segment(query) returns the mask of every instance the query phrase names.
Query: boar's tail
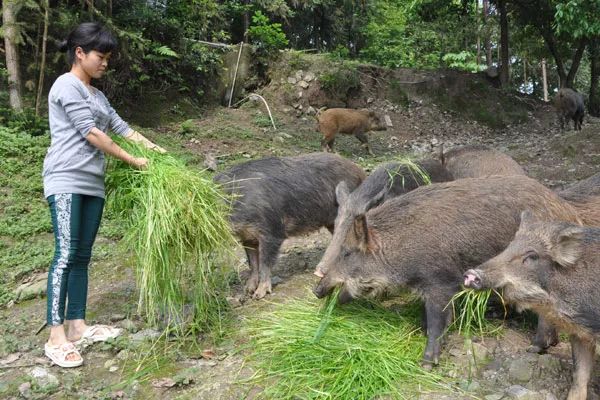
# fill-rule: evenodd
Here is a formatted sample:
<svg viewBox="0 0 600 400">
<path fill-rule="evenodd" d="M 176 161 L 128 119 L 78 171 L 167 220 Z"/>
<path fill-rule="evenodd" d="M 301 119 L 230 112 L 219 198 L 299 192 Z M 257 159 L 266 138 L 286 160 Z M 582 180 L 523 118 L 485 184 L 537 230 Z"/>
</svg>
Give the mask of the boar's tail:
<svg viewBox="0 0 600 400">
<path fill-rule="evenodd" d="M 600 226 L 600 195 L 596 195 L 594 196 L 582 196 L 576 199 L 569 199 L 568 203 L 574 208 L 576 212 L 578 217 L 581 221 L 583 225 L 588 226 Z"/>
</svg>

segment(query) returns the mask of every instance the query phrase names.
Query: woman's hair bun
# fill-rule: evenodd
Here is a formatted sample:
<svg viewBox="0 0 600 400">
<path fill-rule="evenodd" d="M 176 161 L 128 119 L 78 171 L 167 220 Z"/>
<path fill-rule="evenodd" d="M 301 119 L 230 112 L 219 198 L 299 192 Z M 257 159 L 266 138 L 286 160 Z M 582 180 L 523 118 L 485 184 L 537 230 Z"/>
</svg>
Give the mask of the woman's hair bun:
<svg viewBox="0 0 600 400">
<path fill-rule="evenodd" d="M 58 48 L 60 52 L 67 52 L 68 48 L 68 42 L 69 41 L 65 40 L 58 43 Z"/>
</svg>

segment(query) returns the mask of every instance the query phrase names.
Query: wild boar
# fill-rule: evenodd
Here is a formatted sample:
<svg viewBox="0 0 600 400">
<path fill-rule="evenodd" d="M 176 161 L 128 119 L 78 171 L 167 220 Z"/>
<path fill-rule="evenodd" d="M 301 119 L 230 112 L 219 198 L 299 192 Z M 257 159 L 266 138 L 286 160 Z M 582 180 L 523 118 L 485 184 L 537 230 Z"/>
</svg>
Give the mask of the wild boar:
<svg viewBox="0 0 600 400">
<path fill-rule="evenodd" d="M 467 146 L 457 147 L 441 153 L 441 161 L 443 166 L 453 175 L 454 179 L 471 178 L 475 178 L 493 175 L 526 175 L 525 171 L 516 161 L 506 154 L 483 145 L 465 145 Z"/>
<path fill-rule="evenodd" d="M 386 125 L 383 119 L 376 112 L 364 109 L 357 110 L 353 109 L 337 108 L 332 108 L 324 111 L 317 116 L 318 130 L 323 136 L 321 143 L 322 150 L 332 152 L 335 138 L 338 133 L 351 134 L 357 137 L 369 154 L 373 154 L 368 142 L 367 132 L 372 131 L 387 130 Z"/>
<path fill-rule="evenodd" d="M 573 208 L 549 189 L 534 180 L 521 175 L 463 179 L 420 187 L 399 197 L 393 198 L 355 218 L 342 243 L 332 242 L 319 266 L 323 277 L 314 291 L 317 297 L 327 296 L 335 287 L 341 286 L 339 302 L 344 303 L 354 298 L 391 293 L 402 287 L 408 287 L 421 296 L 425 303 L 428 340 L 423 359 L 424 365 L 437 364 L 440 356 L 440 339 L 452 316 L 450 308 L 445 308 L 454 293 L 460 290 L 463 273 L 502 251 L 514 236 L 519 226 L 521 211 L 528 208 L 533 210 L 539 217 L 580 223 Z M 535 345 L 545 348 L 555 340 L 542 319 L 540 333 L 534 340 Z"/>
<path fill-rule="evenodd" d="M 567 223 L 537 221 L 532 214 L 526 211 L 522 214 L 520 227 L 513 240 L 503 252 L 476 268 L 468 271 L 464 275 L 464 285 L 475 289 L 492 288 L 502 289 L 503 296 L 506 301 L 516 304 L 520 309 L 531 309 L 560 329 L 565 331 L 570 335 L 574 368 L 572 385 L 569 391 L 567 400 L 585 400 L 595 352 L 595 338 L 600 335 L 600 263 L 600 228 L 583 227 Z"/>
<path fill-rule="evenodd" d="M 332 230 L 337 213 L 337 205 L 334 188 L 342 181 L 352 189 L 356 188 L 365 177 L 364 171 L 354 163 L 337 155 L 325 153 L 315 153 L 291 157 L 273 157 L 241 163 L 214 177 L 226 192 L 235 195 L 231 208 L 232 212 L 230 218 L 234 231 L 244 246 L 251 271 L 250 277 L 246 283 L 246 291 L 256 299 L 260 299 L 272 290 L 270 272 L 277 259 L 281 245 L 286 238 L 316 230 L 324 226 Z"/>
<path fill-rule="evenodd" d="M 563 189 L 558 192 L 559 196 L 570 201 L 581 202 L 588 198 L 592 196 L 600 196 L 600 172 L 587 178 L 573 184 Z"/>
<path fill-rule="evenodd" d="M 396 162 L 387 163 L 376 168 L 361 184 L 358 188 L 351 193 L 345 182 L 341 182 L 336 189 L 336 195 L 339 206 L 332 239 L 327 251 L 341 246 L 348 232 L 352 227 L 355 218 L 383 202 L 406 193 L 430 182 L 444 182 L 453 180 L 452 175 L 443 167 L 439 161 L 430 159 L 416 162 L 414 166 Z M 315 271 L 315 275 L 322 277 L 321 266 L 329 258 L 327 252 Z"/>
<path fill-rule="evenodd" d="M 585 112 L 584 99 L 582 95 L 573 89 L 567 88 L 563 88 L 559 90 L 554 99 L 554 103 L 559 120 L 561 130 L 565 130 L 565 123 L 568 125 L 571 118 L 574 122 L 574 130 L 581 130 Z"/>
</svg>

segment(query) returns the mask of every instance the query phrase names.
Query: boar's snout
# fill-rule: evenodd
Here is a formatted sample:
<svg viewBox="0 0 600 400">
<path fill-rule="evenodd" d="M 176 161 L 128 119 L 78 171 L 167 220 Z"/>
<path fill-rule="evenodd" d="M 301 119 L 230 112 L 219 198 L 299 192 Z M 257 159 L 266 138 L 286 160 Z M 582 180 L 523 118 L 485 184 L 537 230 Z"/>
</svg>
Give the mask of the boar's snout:
<svg viewBox="0 0 600 400">
<path fill-rule="evenodd" d="M 470 269 L 472 270 L 467 270 L 463 276 L 464 280 L 464 286 L 469 288 L 478 289 L 482 289 L 482 280 L 479 271 Z"/>
<path fill-rule="evenodd" d="M 318 299 L 323 298 L 327 296 L 332 292 L 335 287 L 335 285 L 331 284 L 329 279 L 326 278 L 328 277 L 323 277 L 319 283 L 313 290 L 313 292 Z M 316 275 L 316 270 L 315 273 Z"/>
</svg>

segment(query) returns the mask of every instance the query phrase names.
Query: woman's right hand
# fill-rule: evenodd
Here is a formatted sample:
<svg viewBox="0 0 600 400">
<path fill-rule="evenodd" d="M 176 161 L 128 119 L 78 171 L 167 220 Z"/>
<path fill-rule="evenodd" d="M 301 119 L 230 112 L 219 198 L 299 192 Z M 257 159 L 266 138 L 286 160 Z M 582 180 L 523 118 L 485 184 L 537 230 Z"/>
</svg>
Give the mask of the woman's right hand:
<svg viewBox="0 0 600 400">
<path fill-rule="evenodd" d="M 139 157 L 134 157 L 131 163 L 130 164 L 131 166 L 140 170 L 145 170 L 147 169 L 149 160 L 147 158 Z"/>
</svg>

